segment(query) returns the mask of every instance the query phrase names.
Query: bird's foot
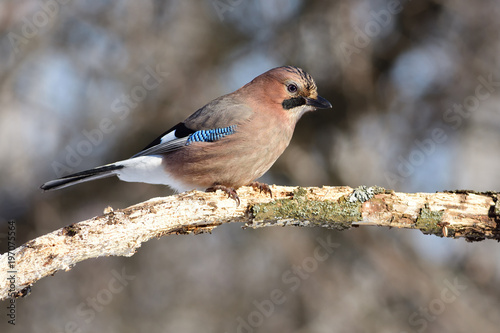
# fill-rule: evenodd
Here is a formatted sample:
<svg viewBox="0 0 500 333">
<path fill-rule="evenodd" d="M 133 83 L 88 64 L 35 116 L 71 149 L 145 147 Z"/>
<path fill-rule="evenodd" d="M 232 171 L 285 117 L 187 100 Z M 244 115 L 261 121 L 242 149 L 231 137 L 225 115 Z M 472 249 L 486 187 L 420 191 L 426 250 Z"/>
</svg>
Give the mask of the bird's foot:
<svg viewBox="0 0 500 333">
<path fill-rule="evenodd" d="M 256 181 L 249 184 L 248 185 L 248 186 L 252 186 L 254 190 L 259 190 L 261 194 L 263 191 L 265 194 L 269 194 L 272 199 L 273 195 L 271 190 L 268 184 L 257 182 Z"/>
<path fill-rule="evenodd" d="M 232 198 L 236 203 L 238 207 L 240 204 L 240 200 L 235 189 L 233 188 L 227 187 L 223 185 L 215 185 L 206 189 L 206 192 L 215 192 L 218 190 L 220 190 L 224 192 L 228 195 L 228 198 Z"/>
</svg>

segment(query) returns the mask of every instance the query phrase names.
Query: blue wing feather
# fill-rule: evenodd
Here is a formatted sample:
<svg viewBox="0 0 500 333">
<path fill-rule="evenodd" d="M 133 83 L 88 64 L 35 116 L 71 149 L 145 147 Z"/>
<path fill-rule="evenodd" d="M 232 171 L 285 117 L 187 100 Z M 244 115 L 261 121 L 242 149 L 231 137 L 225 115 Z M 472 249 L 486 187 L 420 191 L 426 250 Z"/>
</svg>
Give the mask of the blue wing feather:
<svg viewBox="0 0 500 333">
<path fill-rule="evenodd" d="M 187 146 L 193 142 L 213 142 L 218 140 L 226 136 L 234 133 L 237 125 L 232 125 L 227 127 L 207 130 L 200 130 L 188 136 L 186 144 Z"/>
</svg>

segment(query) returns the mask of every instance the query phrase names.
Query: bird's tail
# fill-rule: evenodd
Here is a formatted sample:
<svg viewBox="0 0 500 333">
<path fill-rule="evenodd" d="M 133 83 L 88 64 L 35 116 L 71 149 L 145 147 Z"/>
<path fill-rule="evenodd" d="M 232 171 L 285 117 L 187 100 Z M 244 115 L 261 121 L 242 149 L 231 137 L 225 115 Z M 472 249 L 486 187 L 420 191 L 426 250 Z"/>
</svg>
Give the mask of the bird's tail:
<svg viewBox="0 0 500 333">
<path fill-rule="evenodd" d="M 45 191 L 59 189 L 63 188 L 84 182 L 102 178 L 110 177 L 117 174 L 117 170 L 122 169 L 124 165 L 115 163 L 107 165 L 84 171 L 69 175 L 59 179 L 49 181 L 43 184 L 40 188 Z"/>
</svg>

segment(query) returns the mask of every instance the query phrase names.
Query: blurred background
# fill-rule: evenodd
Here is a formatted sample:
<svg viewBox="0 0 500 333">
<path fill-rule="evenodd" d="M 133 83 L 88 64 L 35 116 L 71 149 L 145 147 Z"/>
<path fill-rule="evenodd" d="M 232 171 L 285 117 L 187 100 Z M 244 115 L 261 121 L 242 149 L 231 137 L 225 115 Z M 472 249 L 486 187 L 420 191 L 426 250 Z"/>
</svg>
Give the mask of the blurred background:
<svg viewBox="0 0 500 333">
<path fill-rule="evenodd" d="M 397 1 L 205 0 L 201 1 L 3 0 L 0 4 L 0 224 L 1 253 L 6 251 L 6 226 L 9 219 L 17 222 L 17 245 L 64 226 L 102 214 L 105 207 L 122 208 L 151 198 L 173 194 L 167 187 L 106 179 L 44 194 L 39 184 L 63 175 L 130 157 L 159 135 L 214 98 L 233 91 L 270 68 L 287 64 L 302 67 L 316 79 L 320 95 L 332 102 L 333 109 L 306 114 L 298 124 L 292 143 L 262 181 L 274 184 L 300 186 L 343 185 L 378 185 L 404 192 L 432 192 L 450 189 L 499 190 L 500 92 L 500 1 Z M 275 228 L 244 230 L 237 224 L 221 226 L 210 235 L 170 236 L 148 242 L 131 258 L 112 257 L 85 261 L 68 272 L 60 272 L 35 284 L 31 296 L 17 301 L 16 329 L 28 332 L 412 332 L 497 332 L 500 324 L 500 259 L 498 243 L 491 241 L 475 243 L 423 235 L 418 231 L 372 228 L 359 228 L 342 232 L 321 229 Z M 0 330 L 12 329 L 2 305 Z"/>
</svg>

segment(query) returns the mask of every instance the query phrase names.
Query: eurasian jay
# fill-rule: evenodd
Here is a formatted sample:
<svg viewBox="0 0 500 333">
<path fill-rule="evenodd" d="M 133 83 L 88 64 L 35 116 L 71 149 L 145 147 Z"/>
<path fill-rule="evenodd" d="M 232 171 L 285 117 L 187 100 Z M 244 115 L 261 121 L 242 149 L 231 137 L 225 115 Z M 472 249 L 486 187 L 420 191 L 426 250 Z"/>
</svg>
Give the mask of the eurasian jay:
<svg viewBox="0 0 500 333">
<path fill-rule="evenodd" d="M 141 151 L 128 159 L 69 175 L 65 177 L 47 182 L 40 187 L 44 190 L 53 190 L 92 180 L 116 175 L 121 180 L 129 182 L 141 182 L 155 184 L 165 184 L 180 192 L 193 189 L 204 189 L 208 191 L 223 190 L 239 204 L 236 188 L 246 185 L 251 185 L 272 195 L 268 186 L 254 181 L 269 169 L 283 152 L 290 142 L 296 123 L 305 112 L 332 107 L 328 101 L 318 95 L 316 85 L 312 77 L 300 68 L 289 66 L 269 70 L 234 92 L 217 98 L 195 112 L 184 121 L 176 125 L 164 133 Z"/>
</svg>

